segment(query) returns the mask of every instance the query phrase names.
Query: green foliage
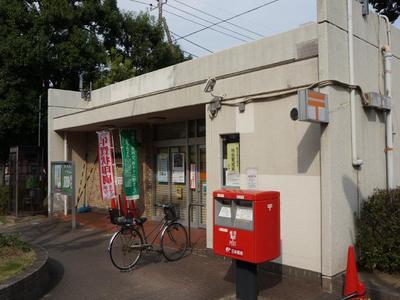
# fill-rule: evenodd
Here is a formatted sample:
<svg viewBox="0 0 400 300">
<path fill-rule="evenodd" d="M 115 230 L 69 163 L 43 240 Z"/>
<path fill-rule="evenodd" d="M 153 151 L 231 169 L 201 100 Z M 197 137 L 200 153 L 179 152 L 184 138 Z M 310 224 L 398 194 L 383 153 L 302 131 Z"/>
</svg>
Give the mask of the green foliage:
<svg viewBox="0 0 400 300">
<path fill-rule="evenodd" d="M 96 88 L 177 63 L 187 59 L 177 45 L 172 48 L 165 41 L 162 28 L 147 14 L 143 13 L 136 15 L 120 11 L 117 6 L 117 0 L 0 0 L 0 161 L 6 161 L 10 146 L 18 144 L 35 144 L 37 139 L 37 127 L 38 97 L 42 95 L 42 113 L 47 106 L 47 89 L 51 87 L 65 89 L 78 90 L 79 74 L 83 72 L 87 89 L 91 80 Z M 46 136 L 46 115 L 42 115 L 42 141 Z"/>
<path fill-rule="evenodd" d="M 32 249 L 31 248 L 28 244 L 21 239 L 21 235 L 19 234 L 1 234 L 0 232 L 0 248 L 7 247 L 23 251 L 24 252 L 28 252 Z"/>
<path fill-rule="evenodd" d="M 8 210 L 9 196 L 9 186 L 3 185 L 5 186 L 0 186 L 0 215 L 4 215 L 6 214 Z"/>
<path fill-rule="evenodd" d="M 360 218 L 358 221 L 358 231 L 357 242 L 361 251 L 360 262 L 362 266 L 369 270 L 377 269 L 383 271 L 393 273 L 400 273 L 400 187 L 391 191 L 383 190 L 376 190 L 363 205 Z"/>
<path fill-rule="evenodd" d="M 400 0 L 370 0 L 369 2 L 371 3 L 376 11 L 384 15 L 388 16 L 389 20 L 393 22 L 399 17 L 400 13 Z"/>
</svg>

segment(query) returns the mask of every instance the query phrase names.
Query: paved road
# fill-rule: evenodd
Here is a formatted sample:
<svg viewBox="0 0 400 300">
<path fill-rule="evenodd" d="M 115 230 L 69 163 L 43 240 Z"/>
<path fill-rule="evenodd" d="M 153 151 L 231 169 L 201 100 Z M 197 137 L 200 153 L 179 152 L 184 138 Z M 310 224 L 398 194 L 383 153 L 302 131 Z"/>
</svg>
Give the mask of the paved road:
<svg viewBox="0 0 400 300">
<path fill-rule="evenodd" d="M 235 289 L 234 280 L 234 271 L 229 260 L 190 255 L 177 262 L 167 262 L 156 253 L 149 254 L 142 256 L 141 262 L 133 271 L 122 273 L 113 267 L 108 256 L 107 247 L 110 234 L 96 229 L 82 227 L 72 232 L 69 223 L 56 222 L 54 223 L 44 223 L 33 225 L 20 229 L 28 241 L 44 246 L 49 252 L 52 283 L 48 292 L 43 299 L 161 299 L 234 299 Z M 297 280 L 290 279 L 262 272 L 260 279 L 260 299 L 339 299 L 333 296 L 321 293 L 318 286 Z"/>
</svg>

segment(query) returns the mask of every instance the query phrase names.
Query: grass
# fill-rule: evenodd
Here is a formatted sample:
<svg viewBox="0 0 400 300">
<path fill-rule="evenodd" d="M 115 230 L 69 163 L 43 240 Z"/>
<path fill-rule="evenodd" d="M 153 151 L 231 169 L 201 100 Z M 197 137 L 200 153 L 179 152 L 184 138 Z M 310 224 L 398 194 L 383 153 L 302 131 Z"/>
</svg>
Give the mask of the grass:
<svg viewBox="0 0 400 300">
<path fill-rule="evenodd" d="M 0 248 L 0 283 L 14 276 L 28 267 L 35 261 L 36 255 L 34 251 L 32 250 L 25 252 L 14 247 L 5 246 Z"/>
<path fill-rule="evenodd" d="M 7 223 L 7 219 L 6 216 L 0 215 L 0 225 L 5 224 Z"/>
</svg>

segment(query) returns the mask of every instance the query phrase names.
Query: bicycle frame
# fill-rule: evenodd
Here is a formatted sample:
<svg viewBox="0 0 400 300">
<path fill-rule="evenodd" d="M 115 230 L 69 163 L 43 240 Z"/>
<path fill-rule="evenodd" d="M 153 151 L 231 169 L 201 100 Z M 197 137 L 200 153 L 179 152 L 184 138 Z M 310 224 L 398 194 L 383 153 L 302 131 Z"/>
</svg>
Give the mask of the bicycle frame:
<svg viewBox="0 0 400 300">
<path fill-rule="evenodd" d="M 169 224 L 173 223 L 177 220 L 167 220 L 167 216 L 164 216 L 159 222 L 153 230 L 147 235 L 146 234 L 143 224 L 136 224 L 119 226 L 119 230 L 114 233 L 110 240 L 108 250 L 110 250 L 112 242 L 117 234 L 122 230 L 125 229 L 134 228 L 140 232 L 141 233 L 145 243 L 139 246 L 131 246 L 131 248 L 141 247 L 142 249 L 150 247 L 153 247 L 155 241 L 159 236 L 163 236 Z M 158 228 L 158 231 L 150 243 L 148 242 L 148 238 L 151 234 L 157 230 Z"/>
<path fill-rule="evenodd" d="M 143 247 L 146 247 L 153 246 L 155 241 L 159 236 L 163 236 L 165 231 L 170 223 L 173 223 L 173 221 L 171 221 L 167 220 L 165 216 L 163 218 L 156 226 L 148 235 L 146 235 L 143 224 L 137 226 L 141 228 L 140 229 L 144 239 L 144 243 Z M 150 237 L 152 233 L 156 231 L 158 229 L 157 233 L 154 237 L 150 243 L 148 243 L 148 237 Z"/>
</svg>

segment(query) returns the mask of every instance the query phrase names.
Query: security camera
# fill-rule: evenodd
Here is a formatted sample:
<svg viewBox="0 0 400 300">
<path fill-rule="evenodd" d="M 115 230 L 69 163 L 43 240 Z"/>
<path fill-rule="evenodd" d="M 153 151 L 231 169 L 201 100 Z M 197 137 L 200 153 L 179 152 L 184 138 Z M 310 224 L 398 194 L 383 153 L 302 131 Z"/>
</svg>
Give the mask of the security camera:
<svg viewBox="0 0 400 300">
<path fill-rule="evenodd" d="M 209 78 L 206 83 L 204 88 L 204 92 L 207 93 L 211 93 L 213 91 L 216 84 L 216 81 L 215 77 L 211 77 L 213 78 Z"/>
</svg>

